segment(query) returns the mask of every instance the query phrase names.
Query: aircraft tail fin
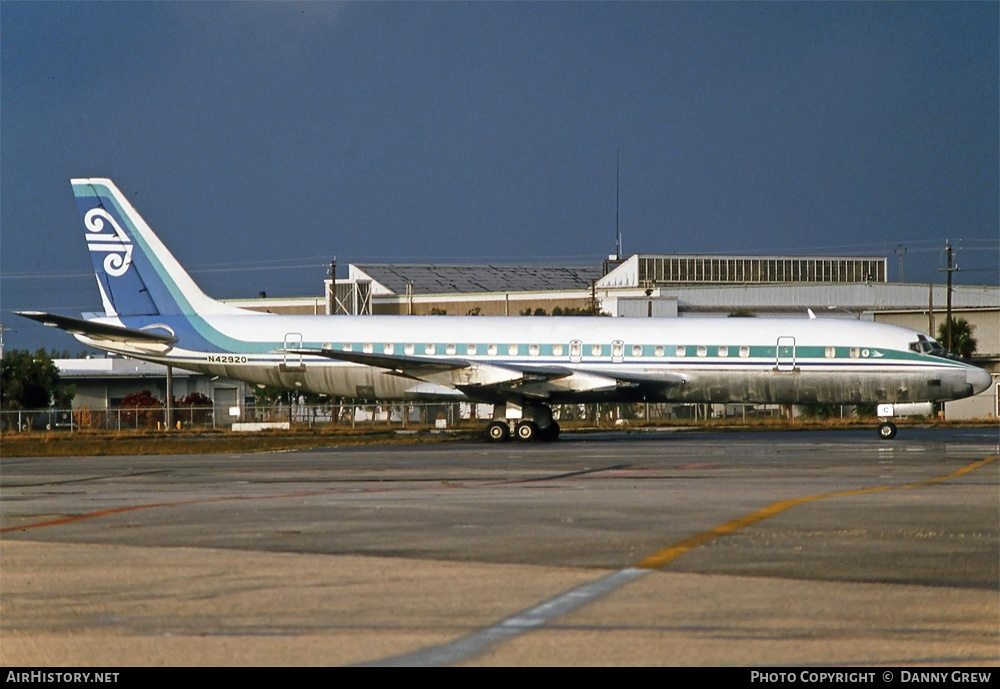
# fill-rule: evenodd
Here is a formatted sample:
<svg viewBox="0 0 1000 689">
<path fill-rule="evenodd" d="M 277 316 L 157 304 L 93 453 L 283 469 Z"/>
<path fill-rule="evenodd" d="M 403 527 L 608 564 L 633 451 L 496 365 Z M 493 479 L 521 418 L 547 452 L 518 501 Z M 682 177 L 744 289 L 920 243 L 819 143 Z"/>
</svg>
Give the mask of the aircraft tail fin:
<svg viewBox="0 0 1000 689">
<path fill-rule="evenodd" d="M 107 316 L 130 316 L 174 314 L 240 313 L 239 309 L 222 304 L 204 294 L 111 180 L 96 178 L 71 179 L 75 197 L 84 221 L 86 236 Z"/>
</svg>

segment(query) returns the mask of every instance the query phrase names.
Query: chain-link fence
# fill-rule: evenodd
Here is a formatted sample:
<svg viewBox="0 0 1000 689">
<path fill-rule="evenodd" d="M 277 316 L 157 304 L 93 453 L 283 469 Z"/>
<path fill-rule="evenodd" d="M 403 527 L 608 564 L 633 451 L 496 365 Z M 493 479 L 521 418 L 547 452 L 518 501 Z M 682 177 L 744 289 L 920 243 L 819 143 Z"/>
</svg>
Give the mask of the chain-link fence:
<svg viewBox="0 0 1000 689">
<path fill-rule="evenodd" d="M 315 427 L 348 428 L 385 426 L 401 428 L 412 427 L 451 428 L 493 418 L 493 405 L 462 403 L 417 403 L 379 404 L 346 403 L 315 405 L 302 404 L 228 406 L 174 406 L 169 411 L 164 407 L 124 407 L 105 409 L 80 408 L 72 409 L 0 410 L 0 431 L 75 431 L 79 430 L 128 431 L 159 429 L 223 429 L 246 430 L 311 428 Z M 753 405 L 620 403 L 553 405 L 553 417 L 562 423 L 576 422 L 599 427 L 608 427 L 673 420 L 697 422 L 711 418 L 781 416 L 788 412 L 777 405 Z M 851 407 L 837 405 L 831 416 L 851 415 Z"/>
<path fill-rule="evenodd" d="M 359 404 L 325 405 L 285 404 L 284 405 L 235 407 L 221 406 L 174 406 L 169 411 L 164 407 L 124 407 L 105 409 L 80 408 L 73 410 L 60 409 L 12 410 L 0 411 L 0 431 L 77 430 L 140 430 L 173 428 L 184 429 L 240 429 L 253 425 L 280 428 L 326 426 L 393 425 L 397 426 L 440 425 L 451 426 L 462 421 L 476 418 L 475 410 L 466 405 L 418 404 L 392 405 L 367 405 Z"/>
</svg>

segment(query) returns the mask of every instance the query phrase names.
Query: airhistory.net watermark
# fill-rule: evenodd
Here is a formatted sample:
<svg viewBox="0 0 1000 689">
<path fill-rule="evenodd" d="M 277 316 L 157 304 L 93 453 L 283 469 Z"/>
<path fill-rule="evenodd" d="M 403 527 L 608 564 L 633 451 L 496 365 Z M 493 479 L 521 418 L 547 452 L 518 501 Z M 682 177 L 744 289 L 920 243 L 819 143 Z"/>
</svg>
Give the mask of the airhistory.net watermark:
<svg viewBox="0 0 1000 689">
<path fill-rule="evenodd" d="M 18 671 L 10 670 L 5 673 L 5 683 L 72 683 L 76 684 L 85 683 L 118 683 L 119 672 L 68 672 L 33 670 L 29 671 Z"/>
</svg>

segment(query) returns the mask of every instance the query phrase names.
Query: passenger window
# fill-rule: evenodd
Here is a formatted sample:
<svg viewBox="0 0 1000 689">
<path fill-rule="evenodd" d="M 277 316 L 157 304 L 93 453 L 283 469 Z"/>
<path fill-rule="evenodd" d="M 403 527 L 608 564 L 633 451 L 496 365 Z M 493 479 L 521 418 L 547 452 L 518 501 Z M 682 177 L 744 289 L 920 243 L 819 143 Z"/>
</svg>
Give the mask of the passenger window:
<svg viewBox="0 0 1000 689">
<path fill-rule="evenodd" d="M 533 344 L 529 345 L 529 355 L 533 356 L 537 356 L 539 353 L 539 346 L 536 344 Z"/>
<path fill-rule="evenodd" d="M 373 353 L 374 349 L 374 347 L 372 343 L 365 343 L 363 346 L 363 352 L 366 353 Z"/>
<path fill-rule="evenodd" d="M 435 344 L 431 343 L 427 343 L 424 348 L 425 354 L 430 355 L 434 355 L 436 352 L 436 348 Z"/>
<path fill-rule="evenodd" d="M 390 355 L 394 353 L 394 345 L 390 343 L 388 343 L 384 345 L 383 350 L 385 354 Z"/>
<path fill-rule="evenodd" d="M 600 356 L 602 352 L 602 349 L 601 345 L 592 345 L 591 352 L 592 356 Z"/>
<path fill-rule="evenodd" d="M 850 357 L 853 358 L 859 358 L 860 354 L 860 349 L 856 347 L 852 347 L 851 349 L 850 347 Z"/>
<path fill-rule="evenodd" d="M 348 352 L 354 351 L 353 350 L 353 344 L 351 343 L 344 343 L 343 347 L 343 351 Z"/>
<path fill-rule="evenodd" d="M 697 356 L 700 357 L 706 357 L 707 355 L 707 347 L 705 346 L 698 346 L 697 349 Z"/>
<path fill-rule="evenodd" d="M 497 355 L 498 349 L 498 348 L 496 344 L 489 344 L 487 348 L 487 351 L 488 355 L 493 356 Z"/>
<path fill-rule="evenodd" d="M 655 347 L 654 352 L 655 356 L 660 357 L 664 356 L 665 354 L 665 350 L 663 346 L 659 345 Z"/>
<path fill-rule="evenodd" d="M 447 344 L 446 347 L 446 354 L 450 355 L 454 355 L 456 352 L 456 345 L 454 344 Z"/>
<path fill-rule="evenodd" d="M 686 355 L 686 347 L 682 345 L 678 345 L 675 350 L 676 356 L 681 357 L 687 356 Z"/>
<path fill-rule="evenodd" d="M 728 357 L 728 346 L 719 346 L 717 351 L 717 355 L 720 357 Z"/>
<path fill-rule="evenodd" d="M 471 356 L 476 355 L 477 351 L 477 346 L 474 344 L 468 344 L 467 347 L 467 355 Z"/>
<path fill-rule="evenodd" d="M 516 356 L 518 353 L 518 345 L 514 344 L 510 344 L 508 348 L 508 354 L 511 356 Z"/>
<path fill-rule="evenodd" d="M 825 347 L 825 358 L 835 358 L 836 354 L 836 347 Z"/>
<path fill-rule="evenodd" d="M 404 353 L 407 355 L 413 355 L 415 351 L 415 347 L 412 343 L 408 343 L 404 345 Z"/>
<path fill-rule="evenodd" d="M 563 345 L 559 344 L 555 344 L 557 345 L 553 345 L 552 352 L 553 356 L 562 356 L 564 349 Z"/>
<path fill-rule="evenodd" d="M 632 356 L 637 357 L 641 357 L 643 353 L 643 347 L 640 345 L 633 345 L 632 350 Z"/>
<path fill-rule="evenodd" d="M 739 350 L 739 356 L 742 358 L 748 358 L 750 355 L 750 348 L 747 346 L 741 346 Z"/>
</svg>

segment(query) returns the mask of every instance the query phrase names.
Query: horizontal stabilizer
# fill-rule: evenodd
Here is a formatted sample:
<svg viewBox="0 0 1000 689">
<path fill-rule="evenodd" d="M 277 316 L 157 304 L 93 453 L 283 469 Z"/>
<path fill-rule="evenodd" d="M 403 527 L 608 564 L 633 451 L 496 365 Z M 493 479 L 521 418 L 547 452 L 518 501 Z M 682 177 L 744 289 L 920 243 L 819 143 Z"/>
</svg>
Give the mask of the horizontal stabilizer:
<svg viewBox="0 0 1000 689">
<path fill-rule="evenodd" d="M 40 312 L 24 311 L 16 314 L 49 326 L 59 328 L 75 335 L 81 335 L 91 339 L 115 342 L 141 342 L 167 344 L 171 344 L 177 341 L 177 337 L 161 332 L 140 330 L 104 323 Z"/>
</svg>

